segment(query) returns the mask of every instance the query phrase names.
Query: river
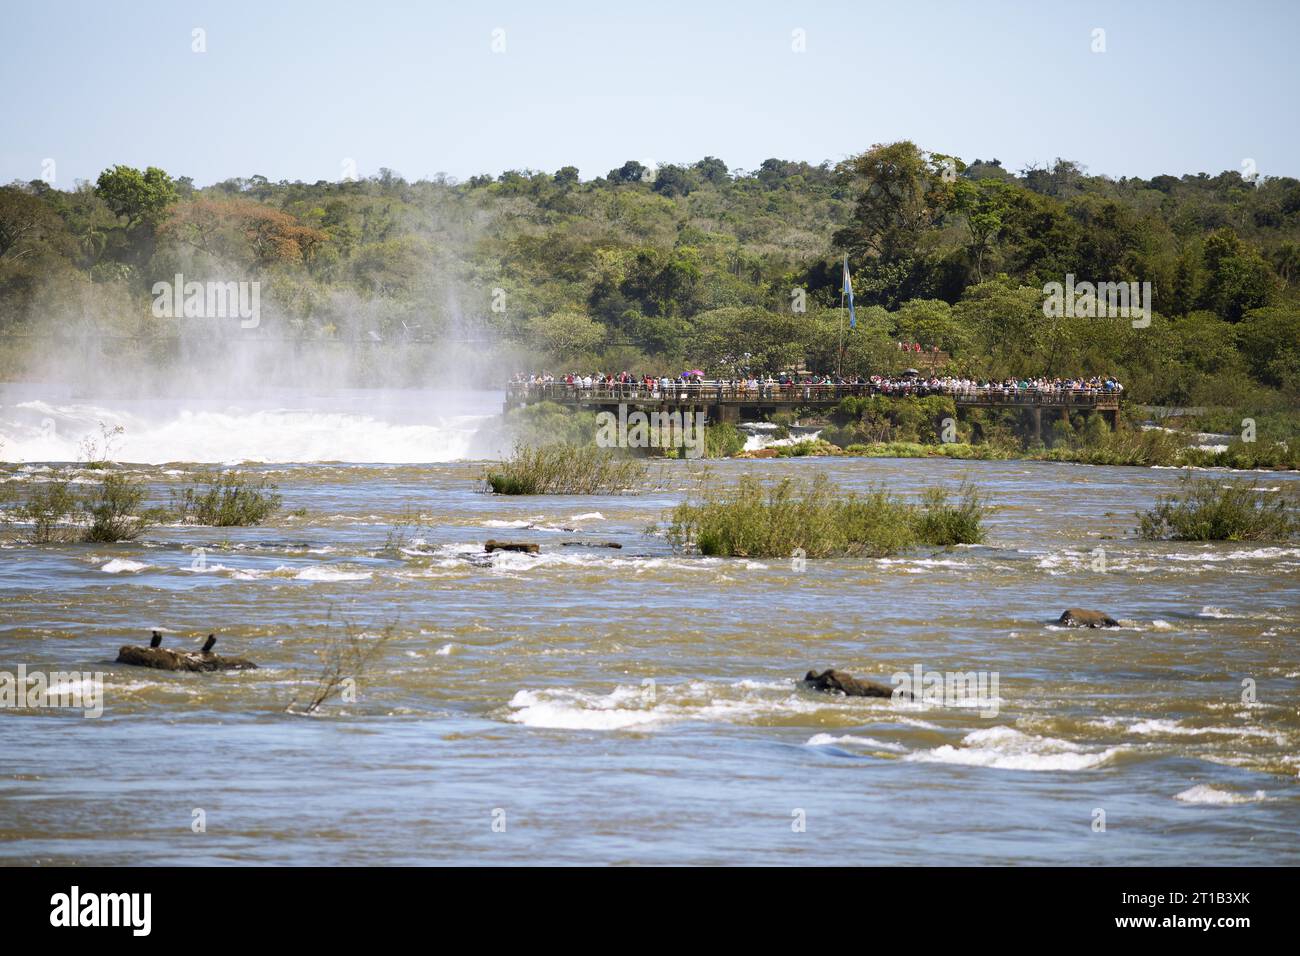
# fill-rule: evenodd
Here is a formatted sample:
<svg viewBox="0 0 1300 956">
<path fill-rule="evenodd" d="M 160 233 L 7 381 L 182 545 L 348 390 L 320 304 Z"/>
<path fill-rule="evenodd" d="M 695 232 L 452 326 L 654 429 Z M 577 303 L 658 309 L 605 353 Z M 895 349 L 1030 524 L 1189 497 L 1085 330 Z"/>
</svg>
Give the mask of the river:
<svg viewBox="0 0 1300 956">
<path fill-rule="evenodd" d="M 717 864 L 1300 864 L 1300 546 L 1152 543 L 1135 538 L 1135 513 L 1178 485 L 1179 471 L 1025 462 L 808 458 L 711 462 L 719 480 L 823 473 L 846 490 L 883 484 L 904 495 L 970 478 L 992 504 L 986 544 L 875 560 L 726 560 L 674 554 L 661 536 L 645 533 L 695 483 L 699 462 L 656 463 L 641 495 L 502 499 L 482 492 L 475 434 L 499 406 L 499 393 L 377 401 L 360 393 L 250 406 L 227 402 L 174 407 L 7 393 L 0 412 L 10 483 L 40 481 L 47 458 L 66 459 L 92 421 L 126 423 L 117 457 L 160 498 L 189 482 L 193 461 L 233 462 L 278 484 L 285 510 L 263 527 L 222 529 L 160 525 L 131 544 L 30 546 L 11 531 L 0 549 L 0 671 L 103 673 L 103 716 L 64 709 L 0 709 L 0 862 L 12 864 Z M 996 674 L 997 690 L 980 710 L 821 695 L 795 685 L 807 669 L 833 667 L 884 682 L 919 665 L 924 671 Z M 316 653 L 346 629 L 391 636 L 354 695 L 306 717 L 285 711 L 320 670 Z M 256 659 L 257 671 L 174 675 L 112 664 L 120 644 L 147 643 L 151 628 L 164 629 L 166 647 L 193 647 L 215 630 L 220 652 Z M 1122 621 L 1116 630 L 1066 630 L 1053 622 L 1069 606 L 1101 608 Z M 490 537 L 541 543 L 541 555 L 481 552 Z M 1295 474 L 1258 473 L 1263 486 L 1297 488 Z"/>
</svg>

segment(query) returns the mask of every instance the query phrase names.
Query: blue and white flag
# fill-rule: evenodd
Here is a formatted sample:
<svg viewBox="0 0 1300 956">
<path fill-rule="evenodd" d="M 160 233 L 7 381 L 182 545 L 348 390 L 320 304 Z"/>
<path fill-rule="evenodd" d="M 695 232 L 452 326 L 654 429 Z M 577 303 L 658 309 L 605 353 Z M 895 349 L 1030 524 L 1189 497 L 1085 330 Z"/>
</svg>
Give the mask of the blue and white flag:
<svg viewBox="0 0 1300 956">
<path fill-rule="evenodd" d="M 842 297 L 846 295 L 850 316 L 850 329 L 856 329 L 856 317 L 854 307 L 854 297 L 848 264 L 847 255 L 844 260 L 843 274 Z"/>
</svg>

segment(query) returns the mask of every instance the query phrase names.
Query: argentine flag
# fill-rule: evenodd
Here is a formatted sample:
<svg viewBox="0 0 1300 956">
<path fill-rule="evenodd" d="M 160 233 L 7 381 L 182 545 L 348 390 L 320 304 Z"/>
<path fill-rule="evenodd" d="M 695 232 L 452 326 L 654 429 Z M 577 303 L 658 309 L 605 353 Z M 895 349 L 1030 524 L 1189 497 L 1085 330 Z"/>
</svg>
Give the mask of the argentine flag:
<svg viewBox="0 0 1300 956">
<path fill-rule="evenodd" d="M 848 265 L 847 254 L 844 259 L 842 291 L 842 296 L 847 296 L 847 300 L 850 316 L 850 329 L 856 329 L 856 319 L 854 307 L 854 297 Z"/>
</svg>

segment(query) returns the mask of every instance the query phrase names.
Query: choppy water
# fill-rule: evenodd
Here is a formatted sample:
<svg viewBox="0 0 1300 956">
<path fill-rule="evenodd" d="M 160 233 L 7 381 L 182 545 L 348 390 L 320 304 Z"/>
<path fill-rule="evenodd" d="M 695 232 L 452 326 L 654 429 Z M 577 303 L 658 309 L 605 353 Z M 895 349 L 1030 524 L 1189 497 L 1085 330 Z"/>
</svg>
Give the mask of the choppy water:
<svg viewBox="0 0 1300 956">
<path fill-rule="evenodd" d="M 477 490 L 481 462 L 416 465 L 266 464 L 251 467 L 279 482 L 287 511 L 264 528 L 156 528 L 137 544 L 38 547 L 9 543 L 0 550 L 0 670 L 103 671 L 107 701 L 98 720 L 65 711 L 0 710 L 0 860 L 7 863 L 926 863 L 1271 864 L 1300 862 L 1300 547 L 1140 543 L 1132 515 L 1177 484 L 1178 472 L 1036 463 L 798 459 L 715 463 L 718 477 L 800 475 L 819 469 L 849 489 L 880 481 L 903 493 L 971 477 L 995 505 L 987 545 L 880 560 L 764 561 L 681 557 L 644 531 L 691 486 L 693 463 L 667 463 L 659 487 L 640 496 L 500 499 Z M 809 668 L 831 666 L 883 681 L 918 664 L 927 670 L 998 672 L 997 714 L 816 695 L 793 683 Z M 360 684 L 360 699 L 305 718 L 284 713 L 342 614 L 368 633 L 392 625 L 394 637 Z M 110 664 L 122 643 L 144 643 L 155 625 L 178 647 L 218 630 L 218 650 L 257 659 L 259 671 L 218 675 L 168 674 Z M 1066 631 L 1051 623 L 1067 605 L 1102 608 L 1124 622 L 1116 631 Z M 183 466 L 135 466 L 161 495 L 185 480 Z M 540 542 L 541 556 L 480 552 L 488 537 Z M 398 551 L 384 551 L 392 527 L 414 512 L 422 525 Z M 1264 474 L 1268 487 L 1294 485 L 1295 475 Z M 205 811 L 206 833 L 191 831 L 196 808 Z M 28 465 L 13 480 L 35 480 L 42 466 Z M 1244 679 L 1255 681 L 1256 702 L 1243 702 Z"/>
</svg>

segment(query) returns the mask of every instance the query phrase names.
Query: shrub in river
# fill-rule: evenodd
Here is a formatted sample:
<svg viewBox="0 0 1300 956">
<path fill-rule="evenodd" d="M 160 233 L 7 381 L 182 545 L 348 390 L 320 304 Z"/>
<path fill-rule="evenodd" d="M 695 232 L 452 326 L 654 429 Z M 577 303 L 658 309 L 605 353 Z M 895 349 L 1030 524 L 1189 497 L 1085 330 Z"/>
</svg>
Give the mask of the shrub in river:
<svg viewBox="0 0 1300 956">
<path fill-rule="evenodd" d="M 886 556 L 919 544 L 974 543 L 982 539 L 981 519 L 983 507 L 971 488 L 965 490 L 960 505 L 949 505 L 942 492 L 929 492 L 919 506 L 909 505 L 881 489 L 873 489 L 862 495 L 838 493 L 825 475 L 815 475 L 810 481 L 798 482 L 788 478 L 766 486 L 751 476 L 745 476 L 734 486 L 722 489 L 703 484 L 695 500 L 684 502 L 670 513 L 666 537 L 676 550 L 696 549 L 708 556 L 785 557 L 800 551 L 806 557 L 828 557 L 846 555 Z"/>
<path fill-rule="evenodd" d="M 136 539 L 148 526 L 148 519 L 141 509 L 146 493 L 144 483 L 120 474 L 108 473 L 85 494 L 77 495 L 66 472 L 58 472 L 52 480 L 35 484 L 28 489 L 24 501 L 7 512 L 6 517 L 31 523 L 31 542 L 41 544 L 82 541 L 86 542 L 107 543 Z"/>
<path fill-rule="evenodd" d="M 1267 492 L 1260 489 L 1257 482 L 1237 483 L 1214 478 L 1194 478 L 1186 476 L 1178 493 L 1159 497 L 1154 507 L 1146 513 L 1139 513 L 1139 535 L 1148 540 L 1212 541 L 1282 541 L 1300 534 L 1300 520 L 1297 516 L 1298 503 L 1281 493 Z"/>
<path fill-rule="evenodd" d="M 1300 441 L 1293 440 L 1290 445 L 1284 442 L 1264 441 L 1248 442 L 1234 441 L 1225 449 L 1215 450 L 1188 448 L 1180 459 L 1183 464 L 1202 467 L 1224 467 L 1242 470 L 1264 469 L 1279 470 L 1300 470 Z"/>
<path fill-rule="evenodd" d="M 378 634 L 361 631 L 347 617 L 341 618 L 340 627 L 334 628 L 333 611 L 327 619 L 327 632 L 316 654 L 320 661 L 321 669 L 314 679 L 303 679 L 295 696 L 286 708 L 286 712 L 301 715 L 315 714 L 330 697 L 339 697 L 346 703 L 357 699 L 348 692 L 355 693 L 357 686 L 364 678 L 366 670 L 378 657 L 396 633 L 396 625 L 390 623 Z"/>
<path fill-rule="evenodd" d="M 560 444 L 533 447 L 518 444 L 509 459 L 487 468 L 483 478 L 491 492 L 499 494 L 522 495 L 557 494 L 613 494 L 625 491 L 645 478 L 647 467 L 643 461 L 618 455 L 611 449 L 601 448 L 594 444 L 576 445 Z"/>
<path fill-rule="evenodd" d="M 276 491 L 276 486 L 266 479 L 254 480 L 236 471 L 202 477 L 207 488 L 187 488 L 176 500 L 176 518 L 182 522 L 219 527 L 248 526 L 260 524 L 281 507 L 282 498 Z"/>
<path fill-rule="evenodd" d="M 83 533 L 83 540 L 90 542 L 107 543 L 134 539 L 146 529 L 147 525 L 140 511 L 145 495 L 145 488 L 142 482 L 123 475 L 111 474 L 105 476 L 95 491 L 82 500 L 82 508 L 90 516 L 90 523 Z"/>
<path fill-rule="evenodd" d="M 1159 429 L 1133 430 L 1108 431 L 1095 435 L 1092 444 L 1062 444 L 1031 456 L 1040 460 L 1098 465 L 1136 465 L 1145 466 L 1178 464 L 1186 450 L 1186 442 L 1174 434 Z"/>
<path fill-rule="evenodd" d="M 973 485 L 964 482 L 960 490 L 957 503 L 950 503 L 946 492 L 941 488 L 929 488 L 923 492 L 921 505 L 914 513 L 914 529 L 919 542 L 927 545 L 947 547 L 958 544 L 978 544 L 985 538 L 982 523 L 984 508 L 977 490 Z"/>
<path fill-rule="evenodd" d="M 1019 457 L 1020 452 L 992 443 L 969 444 L 959 442 L 936 444 L 923 444 L 911 442 L 881 442 L 870 444 L 851 444 L 844 449 L 845 454 L 854 456 L 903 458 L 918 457 L 941 457 L 957 459 L 986 460 L 1000 460 Z"/>
<path fill-rule="evenodd" d="M 732 424 L 721 422 L 708 425 L 705 430 L 705 444 L 706 456 L 710 458 L 731 457 L 744 449 L 746 438 L 744 434 Z"/>
<path fill-rule="evenodd" d="M 43 544 L 76 539 L 78 531 L 64 527 L 78 509 L 78 504 L 69 479 L 61 473 L 50 481 L 34 484 L 27 489 L 25 500 L 6 514 L 14 519 L 32 523 L 30 539 L 33 543 Z"/>
<path fill-rule="evenodd" d="M 776 446 L 778 457 L 832 456 L 841 455 L 845 452 L 837 445 L 818 439 L 807 439 L 788 445 Z"/>
<path fill-rule="evenodd" d="M 110 428 L 103 422 L 98 422 L 101 437 L 97 440 L 92 436 L 87 436 L 80 444 L 80 457 L 86 469 L 101 470 L 110 466 L 115 445 L 124 433 L 124 426 L 120 425 Z"/>
<path fill-rule="evenodd" d="M 382 552 L 386 554 L 397 554 L 427 540 L 433 531 L 424 520 L 419 510 L 407 505 L 400 517 L 389 529 Z"/>
</svg>

